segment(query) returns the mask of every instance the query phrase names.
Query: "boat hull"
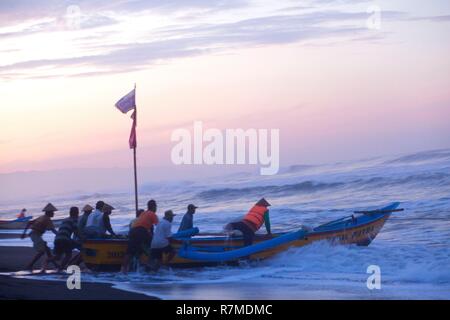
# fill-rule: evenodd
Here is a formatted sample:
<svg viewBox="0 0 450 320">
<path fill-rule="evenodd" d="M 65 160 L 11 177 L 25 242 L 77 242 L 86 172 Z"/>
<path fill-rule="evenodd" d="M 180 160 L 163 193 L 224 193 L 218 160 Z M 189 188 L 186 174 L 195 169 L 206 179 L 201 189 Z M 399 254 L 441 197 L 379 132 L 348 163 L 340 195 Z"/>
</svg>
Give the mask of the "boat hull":
<svg viewBox="0 0 450 320">
<path fill-rule="evenodd" d="M 362 246 L 366 246 L 370 244 L 384 225 L 390 214 L 381 214 L 369 217 L 365 217 L 329 227 L 323 228 L 317 228 L 307 232 L 304 237 L 277 246 L 245 257 L 251 260 L 259 260 L 266 259 L 285 251 L 292 247 L 301 247 L 319 241 L 326 241 L 334 245 L 351 244 Z M 172 267 L 187 267 L 213 265 L 218 265 L 217 261 L 202 261 L 184 258 L 180 256 L 180 249 L 186 247 L 186 245 L 196 248 L 196 250 L 213 251 L 226 251 L 244 247 L 243 238 L 229 238 L 223 235 L 219 236 L 205 236 L 200 234 L 194 237 L 183 239 L 172 239 L 171 244 L 177 253 L 171 261 L 167 261 L 167 254 L 163 258 L 163 264 Z M 89 267 L 99 270 L 111 270 L 118 269 L 122 263 L 127 248 L 128 240 L 124 239 L 106 239 L 104 240 L 88 240 L 84 242 L 82 251 L 83 259 Z M 271 235 L 255 235 L 254 244 L 261 243 L 279 236 L 283 234 L 275 234 Z M 147 256 L 144 255 L 140 257 L 142 263 L 147 263 Z M 239 259 L 224 262 L 222 263 L 233 264 L 238 263 Z"/>
<path fill-rule="evenodd" d="M 32 219 L 31 215 L 30 217 L 23 218 L 12 220 L 0 220 L 0 229 L 21 229 L 25 228 L 26 224 Z"/>
<path fill-rule="evenodd" d="M 9 220 L 11 221 L 4 220 L 0 220 L 0 229 L 8 230 L 15 229 L 24 229 L 29 221 L 31 219 L 24 219 L 22 220 Z M 58 228 L 64 219 L 56 219 L 51 221 L 53 222 L 53 223 L 56 228 Z"/>
</svg>

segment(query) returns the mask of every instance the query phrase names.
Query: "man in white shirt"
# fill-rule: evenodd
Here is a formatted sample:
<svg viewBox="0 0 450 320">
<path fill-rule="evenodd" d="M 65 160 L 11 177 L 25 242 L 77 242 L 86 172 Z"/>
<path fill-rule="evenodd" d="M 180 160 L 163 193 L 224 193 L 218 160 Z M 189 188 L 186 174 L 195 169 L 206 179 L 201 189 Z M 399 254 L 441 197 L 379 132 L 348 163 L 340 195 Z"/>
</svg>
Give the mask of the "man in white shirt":
<svg viewBox="0 0 450 320">
<path fill-rule="evenodd" d="M 109 216 L 115 208 L 110 205 L 105 203 L 102 201 L 97 201 L 96 208 L 94 212 L 90 214 L 87 220 L 86 225 L 83 236 L 86 238 L 90 238 L 94 239 L 99 238 L 103 238 L 106 236 L 106 232 L 109 232 L 111 236 L 116 236 L 112 228 Z"/>
<path fill-rule="evenodd" d="M 167 255 L 167 262 L 171 261 L 175 255 L 175 251 L 170 244 L 170 240 L 169 239 L 172 235 L 171 229 L 172 225 L 173 217 L 176 215 L 171 211 L 173 210 L 169 210 L 164 213 L 164 218 L 157 224 L 156 229 L 154 233 L 151 245 L 151 259 L 149 267 L 152 271 L 157 271 L 160 267 L 162 263 L 164 255 Z"/>
</svg>

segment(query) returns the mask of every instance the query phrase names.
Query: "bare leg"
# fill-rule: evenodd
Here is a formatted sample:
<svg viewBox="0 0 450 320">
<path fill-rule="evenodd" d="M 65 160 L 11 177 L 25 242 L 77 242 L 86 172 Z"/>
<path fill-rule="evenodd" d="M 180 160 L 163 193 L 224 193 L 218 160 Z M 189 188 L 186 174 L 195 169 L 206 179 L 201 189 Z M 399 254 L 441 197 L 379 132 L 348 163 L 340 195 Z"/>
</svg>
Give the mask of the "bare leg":
<svg viewBox="0 0 450 320">
<path fill-rule="evenodd" d="M 122 273 L 126 274 L 128 272 L 129 268 L 130 261 L 131 257 L 131 255 L 127 254 L 126 254 L 124 258 L 124 260 L 122 264 L 121 271 Z"/>
<path fill-rule="evenodd" d="M 27 270 L 33 271 L 33 267 L 36 262 L 41 258 L 44 253 L 45 252 L 40 252 L 36 254 L 32 260 L 26 267 Z"/>
<path fill-rule="evenodd" d="M 80 265 L 82 262 L 82 258 L 81 253 L 77 253 L 72 259 L 69 263 L 69 265 Z"/>
<path fill-rule="evenodd" d="M 147 267 L 148 267 L 149 270 L 154 272 L 158 271 L 160 267 L 162 262 L 161 259 L 154 258 L 150 260 Z"/>
<path fill-rule="evenodd" d="M 176 254 L 174 250 L 170 251 L 172 252 L 169 252 L 167 259 L 168 263 L 169 262 L 174 258 Z"/>
<path fill-rule="evenodd" d="M 64 270 L 67 267 L 68 263 L 72 257 L 72 252 L 68 253 L 67 253 L 64 258 L 62 262 L 61 263 L 60 267 L 57 269 L 60 271 Z"/>
<path fill-rule="evenodd" d="M 44 260 L 44 261 L 41 267 L 40 273 L 45 273 L 46 269 L 47 270 L 49 259 L 47 256 Z"/>
<path fill-rule="evenodd" d="M 53 256 L 49 248 L 47 246 L 46 248 L 46 252 L 47 258 L 45 262 L 45 266 L 46 268 L 49 262 L 50 262 L 54 265 L 56 269 L 59 269 L 60 267 L 56 262 L 56 257 Z"/>
</svg>

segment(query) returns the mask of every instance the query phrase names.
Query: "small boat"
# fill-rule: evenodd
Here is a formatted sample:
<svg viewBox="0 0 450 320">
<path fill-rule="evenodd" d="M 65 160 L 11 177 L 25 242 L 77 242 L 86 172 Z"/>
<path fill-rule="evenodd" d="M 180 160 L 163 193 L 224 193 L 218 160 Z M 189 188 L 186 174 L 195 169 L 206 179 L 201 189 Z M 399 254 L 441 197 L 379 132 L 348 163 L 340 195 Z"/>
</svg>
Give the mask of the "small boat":
<svg viewBox="0 0 450 320">
<path fill-rule="evenodd" d="M 244 259 L 257 260 L 266 259 L 293 247 L 301 247 L 317 241 L 327 241 L 333 244 L 354 244 L 360 246 L 368 246 L 374 239 L 392 213 L 404 209 L 398 209 L 399 203 L 397 202 L 383 208 L 369 211 L 355 211 L 353 215 L 329 222 L 312 229 L 303 228 L 290 232 L 268 235 L 255 235 L 254 244 L 245 247 L 242 236 L 228 236 L 224 234 L 201 234 L 197 228 L 174 234 L 171 239 L 171 244 L 176 252 L 176 256 L 169 262 L 167 256 L 163 256 L 163 264 L 172 267 L 187 267 L 223 264 L 235 264 Z M 126 252 L 128 239 L 94 239 L 83 241 L 82 256 L 87 266 L 96 270 L 114 270 L 119 268 Z M 141 262 L 146 263 L 147 256 L 141 256 Z"/>
<path fill-rule="evenodd" d="M 26 216 L 28 217 L 14 219 L 6 220 L 0 220 L 0 229 L 24 229 L 29 221 L 32 219 L 32 216 Z M 56 228 L 60 226 L 61 222 L 65 219 L 52 219 L 53 224 Z"/>
<path fill-rule="evenodd" d="M 21 218 L 6 220 L 0 220 L 0 229 L 21 229 L 25 228 L 26 224 L 32 219 L 32 216 L 29 216 Z"/>
</svg>

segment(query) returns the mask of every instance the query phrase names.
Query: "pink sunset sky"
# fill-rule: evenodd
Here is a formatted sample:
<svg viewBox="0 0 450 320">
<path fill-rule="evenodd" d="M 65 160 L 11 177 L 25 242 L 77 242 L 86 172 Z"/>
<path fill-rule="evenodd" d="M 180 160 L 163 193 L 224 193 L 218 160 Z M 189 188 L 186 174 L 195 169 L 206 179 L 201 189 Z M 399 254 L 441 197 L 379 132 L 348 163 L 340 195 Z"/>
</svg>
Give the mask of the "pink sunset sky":
<svg viewBox="0 0 450 320">
<path fill-rule="evenodd" d="M 180 127 L 192 128 L 193 121 L 200 120 L 207 126 L 224 130 L 228 128 L 280 128 L 280 165 L 327 162 L 450 147 L 450 4 L 448 0 L 359 1 L 355 0 L 262 1 L 215 1 L 182 0 L 176 1 L 54 1 L 8 0 L 0 2 L 0 95 L 1 99 L 0 174 L 21 171 L 78 168 L 131 167 L 131 151 L 127 148 L 131 119 L 114 108 L 114 103 L 137 85 L 139 166 L 170 166 L 171 132 Z M 373 13 L 367 12 L 375 4 L 381 11 L 377 28 L 368 28 L 367 23 Z"/>
</svg>

